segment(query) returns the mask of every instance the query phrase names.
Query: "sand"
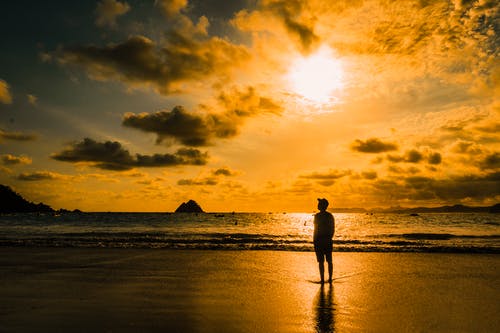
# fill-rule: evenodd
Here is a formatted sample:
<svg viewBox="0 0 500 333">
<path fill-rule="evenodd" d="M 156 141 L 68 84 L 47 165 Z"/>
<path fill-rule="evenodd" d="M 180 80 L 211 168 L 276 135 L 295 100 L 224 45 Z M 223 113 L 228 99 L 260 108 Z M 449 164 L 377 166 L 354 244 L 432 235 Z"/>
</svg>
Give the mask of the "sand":
<svg viewBox="0 0 500 333">
<path fill-rule="evenodd" d="M 336 279 L 331 287 L 319 285 L 314 254 L 305 252 L 247 251 L 223 251 L 120 249 L 0 248 L 0 332 L 7 332 L 306 332 L 495 332 L 500 328 L 500 257 L 496 255 L 472 254 L 374 253 L 334 253 L 334 275 Z"/>
</svg>

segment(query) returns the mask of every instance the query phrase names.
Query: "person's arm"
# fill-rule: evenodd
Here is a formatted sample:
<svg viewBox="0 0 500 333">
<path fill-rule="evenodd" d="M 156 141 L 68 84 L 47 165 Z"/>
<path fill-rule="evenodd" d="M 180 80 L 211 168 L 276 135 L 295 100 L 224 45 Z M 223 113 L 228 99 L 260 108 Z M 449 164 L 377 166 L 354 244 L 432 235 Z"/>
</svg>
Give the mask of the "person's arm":
<svg viewBox="0 0 500 333">
<path fill-rule="evenodd" d="M 317 225 L 317 217 L 318 219 L 317 215 L 314 215 L 313 226 L 314 226 L 313 235 L 313 239 L 314 243 L 316 241 L 318 236 L 317 233 L 318 228 Z"/>
<path fill-rule="evenodd" d="M 333 217 L 333 226 L 332 237 L 332 239 L 335 233 L 335 220 Z"/>
<path fill-rule="evenodd" d="M 332 224 L 331 237 L 330 237 L 332 240 L 335 233 L 335 220 L 333 215 L 331 215 L 331 222 Z"/>
</svg>

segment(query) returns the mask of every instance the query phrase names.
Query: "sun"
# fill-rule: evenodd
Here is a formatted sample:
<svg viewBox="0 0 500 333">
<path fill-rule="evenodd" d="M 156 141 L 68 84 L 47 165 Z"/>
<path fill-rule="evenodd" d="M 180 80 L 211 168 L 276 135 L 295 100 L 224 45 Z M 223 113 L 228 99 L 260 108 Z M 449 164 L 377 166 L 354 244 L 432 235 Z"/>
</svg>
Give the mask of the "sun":
<svg viewBox="0 0 500 333">
<path fill-rule="evenodd" d="M 287 75 L 287 80 L 290 85 L 290 89 L 296 94 L 312 103 L 322 104 L 326 104 L 335 99 L 334 93 L 340 91 L 343 87 L 343 71 L 341 61 L 335 57 L 332 51 L 329 47 L 323 46 L 315 53 L 306 57 L 299 57 L 293 62 Z"/>
</svg>

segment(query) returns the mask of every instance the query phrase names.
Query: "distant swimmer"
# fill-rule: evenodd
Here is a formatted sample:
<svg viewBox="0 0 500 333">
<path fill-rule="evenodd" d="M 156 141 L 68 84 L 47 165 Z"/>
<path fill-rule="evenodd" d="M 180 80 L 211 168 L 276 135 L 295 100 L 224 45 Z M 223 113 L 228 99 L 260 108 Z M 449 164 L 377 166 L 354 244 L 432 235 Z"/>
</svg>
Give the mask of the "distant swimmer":
<svg viewBox="0 0 500 333">
<path fill-rule="evenodd" d="M 315 252 L 319 268 L 321 283 L 324 284 L 324 262 L 326 258 L 328 265 L 329 278 L 327 282 L 332 283 L 333 264 L 332 263 L 333 237 L 335 230 L 335 223 L 333 215 L 325 210 L 328 208 L 329 202 L 324 198 L 322 199 L 318 199 L 318 208 L 321 212 L 314 214 L 314 230 L 313 239 Z"/>
</svg>

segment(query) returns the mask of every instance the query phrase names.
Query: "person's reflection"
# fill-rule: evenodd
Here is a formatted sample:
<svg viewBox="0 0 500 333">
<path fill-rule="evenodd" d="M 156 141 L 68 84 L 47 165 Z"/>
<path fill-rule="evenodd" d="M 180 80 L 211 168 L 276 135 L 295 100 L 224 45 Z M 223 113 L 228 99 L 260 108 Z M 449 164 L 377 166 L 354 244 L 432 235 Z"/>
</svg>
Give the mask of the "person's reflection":
<svg viewBox="0 0 500 333">
<path fill-rule="evenodd" d="M 326 333 L 327 332 L 334 332 L 334 314 L 333 291 L 333 285 L 326 287 L 322 284 L 316 298 L 314 306 L 316 314 L 315 319 L 316 317 L 315 328 L 316 332 Z M 329 289 L 325 292 L 325 288 Z"/>
</svg>

